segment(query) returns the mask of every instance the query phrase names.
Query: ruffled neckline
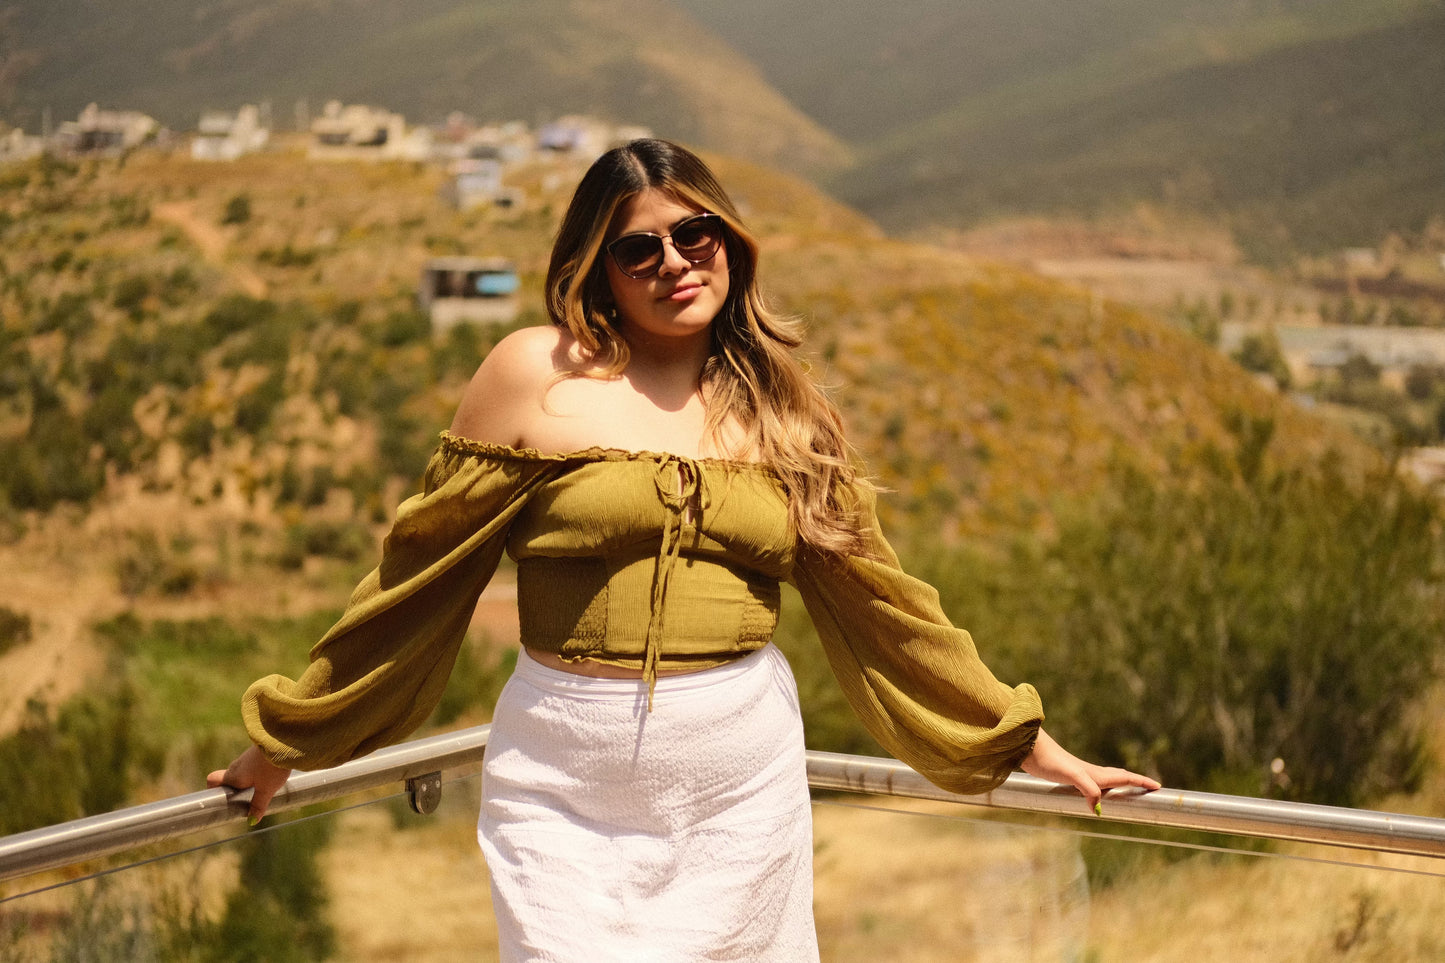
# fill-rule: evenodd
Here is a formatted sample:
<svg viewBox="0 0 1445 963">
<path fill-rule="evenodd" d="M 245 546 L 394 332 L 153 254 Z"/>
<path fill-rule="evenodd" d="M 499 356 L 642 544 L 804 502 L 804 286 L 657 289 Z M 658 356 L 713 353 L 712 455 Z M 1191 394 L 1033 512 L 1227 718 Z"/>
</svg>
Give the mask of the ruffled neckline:
<svg viewBox="0 0 1445 963">
<path fill-rule="evenodd" d="M 646 462 L 685 461 L 704 466 L 757 471 L 773 475 L 770 466 L 760 462 L 714 457 L 693 457 L 664 452 L 595 446 L 580 450 L 562 453 L 550 453 L 527 447 L 520 448 L 502 444 L 477 441 L 445 430 L 440 433 L 440 446 L 449 451 L 476 456 L 532 462 Z"/>
</svg>

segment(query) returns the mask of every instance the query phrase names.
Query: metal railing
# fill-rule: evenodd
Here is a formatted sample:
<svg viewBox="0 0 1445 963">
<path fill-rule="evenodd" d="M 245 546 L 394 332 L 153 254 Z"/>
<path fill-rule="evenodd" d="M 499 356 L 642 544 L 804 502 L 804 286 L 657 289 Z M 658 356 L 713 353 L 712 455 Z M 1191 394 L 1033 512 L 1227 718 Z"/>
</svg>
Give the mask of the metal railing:
<svg viewBox="0 0 1445 963">
<path fill-rule="evenodd" d="M 1115 791 L 1104 798 L 1103 818 L 1109 821 L 1319 844 L 1437 858 L 1445 857 L 1445 819 L 1169 789 L 1151 792 Z M 16 879 L 224 825 L 245 822 L 251 791 L 206 790 L 0 838 L 0 881 Z M 432 812 L 441 795 L 443 773 L 478 770 L 491 728 L 485 725 L 393 746 L 332 769 L 294 773 L 269 806 L 275 814 L 393 784 L 404 782 L 417 812 Z M 997 789 L 982 795 L 962 795 L 940 790 L 903 763 L 890 759 L 810 751 L 807 755 L 809 785 L 817 789 L 928 799 L 1011 811 L 1073 816 L 1096 821 L 1074 789 L 1016 773 Z"/>
</svg>

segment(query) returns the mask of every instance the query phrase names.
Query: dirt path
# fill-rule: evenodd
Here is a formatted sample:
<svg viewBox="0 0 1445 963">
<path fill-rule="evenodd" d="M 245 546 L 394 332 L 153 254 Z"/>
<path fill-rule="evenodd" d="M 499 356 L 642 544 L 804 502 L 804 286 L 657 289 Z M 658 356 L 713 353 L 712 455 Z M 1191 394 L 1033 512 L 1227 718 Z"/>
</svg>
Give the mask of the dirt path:
<svg viewBox="0 0 1445 963">
<path fill-rule="evenodd" d="M 28 702 L 36 699 L 54 707 L 81 691 L 105 669 L 104 654 L 89 635 L 91 624 L 120 612 L 122 605 L 108 572 L 80 570 L 58 557 L 41 560 L 14 557 L 16 553 L 9 549 L 0 553 L 0 594 L 8 608 L 31 617 L 32 640 L 0 657 L 0 737 L 16 730 L 24 720 Z"/>
<path fill-rule="evenodd" d="M 200 250 L 207 261 L 226 271 L 245 293 L 254 298 L 266 298 L 268 288 L 266 282 L 248 266 L 227 261 L 226 254 L 229 243 L 225 230 L 197 216 L 194 203 L 187 201 L 159 202 L 152 207 L 152 214 L 157 218 L 178 227 Z"/>
</svg>

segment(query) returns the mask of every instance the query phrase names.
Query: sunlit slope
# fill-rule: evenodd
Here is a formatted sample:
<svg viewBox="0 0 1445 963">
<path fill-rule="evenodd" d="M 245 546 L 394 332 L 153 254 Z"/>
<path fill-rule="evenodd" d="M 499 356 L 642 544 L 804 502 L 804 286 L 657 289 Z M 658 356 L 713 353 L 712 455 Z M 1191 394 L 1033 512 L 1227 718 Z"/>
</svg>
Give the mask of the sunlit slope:
<svg viewBox="0 0 1445 963">
<path fill-rule="evenodd" d="M 217 493 L 284 502 L 289 466 L 328 463 L 328 483 L 377 495 L 387 470 L 413 478 L 436 430 L 444 427 L 485 342 L 430 343 L 411 317 L 415 278 L 428 255 L 461 252 L 513 256 L 522 271 L 528 318 L 537 322 L 547 247 L 566 193 L 543 194 L 548 171 L 521 173 L 538 198 L 522 213 L 452 212 L 437 200 L 438 175 L 406 165 L 319 164 L 276 154 L 218 166 L 142 154 L 123 164 L 88 165 L 70 174 L 23 168 L 3 194 L 3 311 L 7 358 L 6 439 L 53 459 L 62 434 L 77 460 L 60 478 L 142 479 L 147 489 L 177 488 L 202 501 Z M 1242 414 L 1278 419 L 1277 448 L 1287 459 L 1324 443 L 1347 445 L 1203 344 L 1154 319 L 1025 274 L 932 249 L 881 239 L 868 222 L 799 181 L 739 162 L 719 163 L 765 243 L 764 281 L 781 306 L 810 322 L 809 355 L 842 404 L 859 447 L 884 484 L 896 490 L 891 519 L 952 528 L 1044 522 L 1053 499 L 1086 493 L 1101 482 L 1109 460 L 1124 456 L 1158 472 L 1186 471 L 1203 443 L 1230 444 L 1226 423 Z M 250 216 L 225 225 L 227 209 L 244 196 Z M 273 304 L 224 300 L 247 290 Z"/>
<path fill-rule="evenodd" d="M 843 147 L 769 85 L 749 62 L 666 0 L 566 2 L 562 0 L 417 0 L 403 4 L 379 0 L 345 0 L 312 4 L 278 0 L 200 7 L 175 0 L 146 0 L 107 7 L 71 0 L 21 0 L 0 16 L 0 117 L 37 132 L 44 107 L 58 123 L 88 103 L 142 110 L 179 129 L 193 129 L 201 110 L 268 100 L 277 125 L 292 126 L 296 101 L 305 99 L 314 115 L 328 99 L 375 104 L 406 112 L 412 120 L 437 122 L 456 109 L 486 120 L 544 121 L 569 113 L 589 113 L 616 122 L 648 125 L 661 134 L 799 168 L 824 168 L 846 159 Z"/>
</svg>

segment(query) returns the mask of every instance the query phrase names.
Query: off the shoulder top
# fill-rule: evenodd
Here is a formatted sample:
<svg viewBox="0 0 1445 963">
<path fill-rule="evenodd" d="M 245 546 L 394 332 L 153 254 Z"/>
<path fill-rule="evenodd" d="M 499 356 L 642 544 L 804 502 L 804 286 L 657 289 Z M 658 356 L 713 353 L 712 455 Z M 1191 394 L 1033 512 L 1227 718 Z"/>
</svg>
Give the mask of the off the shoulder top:
<svg viewBox="0 0 1445 963">
<path fill-rule="evenodd" d="M 869 531 L 876 558 L 827 558 L 802 543 L 790 523 L 783 484 L 768 468 L 750 463 L 602 449 L 555 455 L 476 442 L 445 433 L 425 472 L 423 491 L 401 504 L 378 567 L 358 585 L 338 623 L 312 648 L 310 665 L 296 681 L 274 674 L 252 684 L 242 700 L 247 732 L 271 761 L 286 768 L 313 769 L 334 765 L 401 739 L 422 723 L 439 700 L 480 594 L 506 551 L 517 563 L 521 643 L 571 660 L 586 659 L 639 668 L 650 684 L 664 668 L 701 668 L 720 664 L 765 646 L 776 624 L 782 580 L 798 588 L 842 690 L 859 718 L 884 748 L 945 789 L 973 794 L 996 787 L 1029 753 L 1044 715 L 1036 692 L 1028 684 L 1011 688 L 997 681 L 978 657 L 970 634 L 949 624 L 932 587 L 905 574 L 872 519 Z"/>
</svg>

